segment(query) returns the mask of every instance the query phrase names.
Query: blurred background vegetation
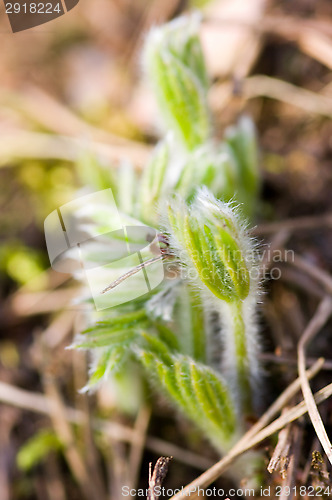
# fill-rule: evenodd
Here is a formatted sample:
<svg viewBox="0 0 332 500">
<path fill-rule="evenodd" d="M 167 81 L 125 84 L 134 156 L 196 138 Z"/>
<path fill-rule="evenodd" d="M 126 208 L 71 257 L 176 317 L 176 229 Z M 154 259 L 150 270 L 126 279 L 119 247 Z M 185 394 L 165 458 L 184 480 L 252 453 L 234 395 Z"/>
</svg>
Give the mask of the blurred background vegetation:
<svg viewBox="0 0 332 500">
<path fill-rule="evenodd" d="M 331 278 L 332 150 L 332 3 L 328 0 L 215 0 L 208 1 L 162 0 L 81 0 L 75 9 L 51 23 L 25 32 L 12 34 L 2 4 L 0 9 L 1 67 L 0 100 L 0 316 L 0 380 L 13 388 L 8 397 L 4 386 L 0 390 L 0 410 L 0 498 L 55 500 L 83 498 L 121 498 L 121 484 L 147 486 L 147 463 L 162 454 L 173 454 L 175 459 L 166 482 L 172 487 L 184 485 L 216 459 L 214 452 L 179 418 L 176 427 L 173 413 L 159 401 L 152 415 L 146 407 L 134 415 L 117 411 L 111 389 L 101 389 L 92 397 L 77 393 L 86 384 L 87 362 L 85 355 L 63 350 L 82 326 L 76 310 L 65 307 L 77 293 L 77 285 L 67 276 L 50 271 L 42 225 L 48 213 L 70 200 L 87 183 L 94 185 L 93 175 L 104 175 L 105 188 L 112 178 L 112 170 L 129 160 L 140 172 L 159 136 L 159 121 L 149 86 L 142 76 L 140 52 L 147 30 L 195 7 L 203 10 L 201 37 L 212 84 L 209 97 L 218 136 L 244 112 L 251 115 L 258 128 L 263 184 L 256 233 L 264 242 L 293 249 L 299 257 L 297 265 L 280 263 L 283 278 L 268 283 L 262 322 L 264 334 L 264 361 L 268 363 L 270 396 L 265 395 L 267 405 L 296 375 L 296 348 L 299 337 L 326 289 L 305 264 Z M 305 442 L 297 462 L 301 482 L 312 481 L 311 451 L 320 448 L 307 420 L 293 430 Z M 332 360 L 332 331 L 328 324 L 309 354 L 312 359 L 322 354 Z M 317 383 L 319 387 L 329 378 L 331 366 L 328 361 Z M 265 478 L 264 483 L 284 484 L 279 472 Z M 331 408 L 327 403 L 322 411 L 327 427 L 331 425 Z M 68 420 L 83 425 L 68 426 L 66 406 L 77 409 Z M 56 401 L 58 411 L 52 414 L 46 409 L 49 399 Z M 106 417 L 110 427 L 104 422 L 95 433 L 96 418 Z M 263 446 L 268 461 L 274 443 Z M 69 442 L 74 442 L 73 453 L 67 452 Z M 15 388 L 25 389 L 25 393 L 15 393 Z M 225 478 L 220 484 L 230 485 Z"/>
</svg>

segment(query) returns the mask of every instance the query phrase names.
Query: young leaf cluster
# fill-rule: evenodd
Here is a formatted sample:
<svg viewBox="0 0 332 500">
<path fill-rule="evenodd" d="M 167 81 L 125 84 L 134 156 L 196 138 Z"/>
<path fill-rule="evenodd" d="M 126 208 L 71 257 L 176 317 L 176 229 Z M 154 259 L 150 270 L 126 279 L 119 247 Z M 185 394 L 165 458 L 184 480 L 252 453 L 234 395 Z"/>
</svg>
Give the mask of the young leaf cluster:
<svg viewBox="0 0 332 500">
<path fill-rule="evenodd" d="M 214 138 L 211 114 L 207 102 L 208 78 L 198 34 L 199 19 L 195 16 L 182 18 L 152 30 L 146 41 L 143 58 L 147 76 L 151 83 L 165 128 L 166 135 L 153 152 L 140 178 L 131 165 L 125 164 L 109 182 L 125 226 L 147 224 L 163 234 L 169 243 L 164 257 L 166 280 L 152 292 L 115 308 L 91 314 L 90 325 L 75 341 L 72 347 L 90 350 L 93 354 L 90 378 L 85 389 L 90 390 L 116 372 L 126 373 L 127 364 L 134 362 L 140 367 L 142 377 L 198 427 L 219 451 L 226 451 L 243 427 L 242 410 L 250 411 L 254 376 L 257 371 L 257 337 L 254 311 L 257 300 L 257 280 L 252 278 L 252 245 L 232 204 L 226 203 L 231 199 L 243 204 L 242 212 L 252 216 L 257 199 L 259 180 L 255 131 L 250 118 L 242 117 L 237 125 L 227 130 L 223 142 Z M 101 234 L 111 214 L 106 206 L 89 210 L 94 232 L 99 226 Z M 94 263 L 105 260 L 102 243 L 98 242 L 84 257 Z M 85 219 L 84 228 L 89 234 L 90 226 Z M 108 292 L 116 297 L 117 287 Z M 94 179 L 104 179 L 104 175 L 94 175 Z M 91 169 L 100 168 L 91 163 Z"/>
</svg>

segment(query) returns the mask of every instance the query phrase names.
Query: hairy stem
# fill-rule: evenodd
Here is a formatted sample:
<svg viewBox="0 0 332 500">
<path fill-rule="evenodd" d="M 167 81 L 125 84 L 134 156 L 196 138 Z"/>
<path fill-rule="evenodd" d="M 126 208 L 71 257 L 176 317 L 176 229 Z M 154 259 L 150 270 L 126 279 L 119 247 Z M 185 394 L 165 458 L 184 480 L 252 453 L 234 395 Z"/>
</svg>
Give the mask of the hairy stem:
<svg viewBox="0 0 332 500">
<path fill-rule="evenodd" d="M 246 411 L 250 412 L 252 404 L 252 399 L 250 383 L 250 374 L 249 376 L 250 365 L 248 357 L 246 330 L 243 314 L 243 302 L 239 300 L 230 304 L 232 311 L 234 333 L 235 351 L 237 374 L 239 390 L 240 390 L 242 398 L 242 403 L 243 407 Z"/>
<path fill-rule="evenodd" d="M 251 382 L 257 370 L 257 362 L 254 355 L 256 342 L 256 330 L 253 326 L 252 315 L 252 311 L 250 305 L 250 297 L 243 300 L 236 300 L 226 303 L 222 303 L 221 315 L 223 323 L 222 335 L 225 349 L 223 360 L 225 375 L 233 389 L 239 391 L 240 409 L 249 415 L 253 409 L 253 390 Z"/>
</svg>

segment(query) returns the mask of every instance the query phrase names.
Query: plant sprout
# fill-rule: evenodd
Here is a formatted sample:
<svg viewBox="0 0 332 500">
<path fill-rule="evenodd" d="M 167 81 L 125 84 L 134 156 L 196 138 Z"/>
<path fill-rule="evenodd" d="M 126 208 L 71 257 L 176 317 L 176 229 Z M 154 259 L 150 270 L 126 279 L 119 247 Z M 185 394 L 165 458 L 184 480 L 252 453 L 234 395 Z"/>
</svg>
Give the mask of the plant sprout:
<svg viewBox="0 0 332 500">
<path fill-rule="evenodd" d="M 135 366 L 135 377 L 147 381 L 187 418 L 195 424 L 220 453 L 227 451 L 244 430 L 244 416 L 254 412 L 255 388 L 259 376 L 256 313 L 258 286 L 255 258 L 255 246 L 247 234 L 244 218 L 253 214 L 260 183 L 254 126 L 248 117 L 242 117 L 238 124 L 227 130 L 223 142 L 214 138 L 211 116 L 207 102 L 208 78 L 198 34 L 199 20 L 194 16 L 181 18 L 153 30 L 147 38 L 143 58 L 147 77 L 155 94 L 166 135 L 156 147 L 139 181 L 138 190 L 123 191 L 123 169 L 112 182 L 115 200 L 122 213 L 123 220 L 130 220 L 131 225 L 149 224 L 159 234 L 164 246 L 160 256 L 153 257 L 138 266 L 129 267 L 122 276 L 99 293 L 117 295 L 120 283 L 155 261 L 162 259 L 165 267 L 165 279 L 157 288 L 146 294 L 116 307 L 91 314 L 90 326 L 75 339 L 73 347 L 91 350 L 93 358 L 86 390 L 91 390 L 110 377 L 133 377 L 130 366 Z M 90 212 L 91 220 L 101 227 L 109 215 L 105 208 L 97 213 Z M 133 171 L 127 164 L 124 175 L 133 177 Z M 98 261 L 98 247 L 93 258 Z"/>
</svg>

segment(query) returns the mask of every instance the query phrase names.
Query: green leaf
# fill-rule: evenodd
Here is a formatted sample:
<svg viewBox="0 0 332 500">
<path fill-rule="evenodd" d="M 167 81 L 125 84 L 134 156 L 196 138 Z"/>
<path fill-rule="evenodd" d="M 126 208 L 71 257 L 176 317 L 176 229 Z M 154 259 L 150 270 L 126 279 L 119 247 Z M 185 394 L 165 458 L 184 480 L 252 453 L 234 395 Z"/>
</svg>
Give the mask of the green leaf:
<svg viewBox="0 0 332 500">
<path fill-rule="evenodd" d="M 206 345 L 205 322 L 205 318 L 203 306 L 199 292 L 189 285 L 189 289 L 191 318 L 192 335 L 193 349 L 193 357 L 194 359 L 202 362 L 206 362 Z"/>
<path fill-rule="evenodd" d="M 177 332 L 180 346 L 179 351 L 190 356 L 194 359 L 201 362 L 206 362 L 206 343 L 205 318 L 204 309 L 200 295 L 200 291 L 195 289 L 190 283 L 183 284 L 176 305 L 174 314 L 175 328 Z"/>
<path fill-rule="evenodd" d="M 155 389 L 164 393 L 168 399 L 202 430 L 205 436 L 209 438 L 214 446 L 225 451 L 230 445 L 235 435 L 237 420 L 230 394 L 226 385 L 220 377 L 209 368 L 199 363 L 195 362 L 191 357 L 169 353 L 167 357 L 163 356 L 158 356 L 157 352 L 150 352 L 143 349 L 137 349 L 138 358 L 146 369 L 149 380 L 153 381 Z"/>
<path fill-rule="evenodd" d="M 231 434 L 236 432 L 236 428 L 237 424 L 236 419 L 234 419 L 234 409 L 228 402 L 230 395 L 229 391 L 225 384 L 220 384 L 220 379 L 212 370 L 206 369 L 205 374 L 206 379 L 209 383 L 205 384 L 209 393 L 211 399 L 211 403 L 214 408 L 218 409 L 219 415 L 222 415 L 224 420 L 225 432 Z"/>
<path fill-rule="evenodd" d="M 160 322 L 156 322 L 155 327 L 158 333 L 159 338 L 167 345 L 170 350 L 177 351 L 179 350 L 179 342 L 178 338 L 174 332 L 169 328 L 167 326 Z"/>
<path fill-rule="evenodd" d="M 169 158 L 169 145 L 166 140 L 158 145 L 155 149 L 151 159 L 148 164 L 144 169 L 140 187 L 140 208 L 142 220 L 146 223 L 153 224 L 158 220 L 158 203 L 160 203 L 165 183 L 165 176 Z"/>
<path fill-rule="evenodd" d="M 106 380 L 110 373 L 118 371 L 122 368 L 124 361 L 127 359 L 129 351 L 129 345 L 115 345 L 110 348 L 102 350 L 99 357 L 90 369 L 90 376 L 89 380 L 87 384 L 80 392 L 84 392 L 91 389 L 102 381 Z"/>
<path fill-rule="evenodd" d="M 227 201 L 233 198 L 238 189 L 237 167 L 235 161 L 233 153 L 229 146 L 222 145 L 217 147 L 208 142 L 187 155 L 178 180 L 175 187 L 176 193 L 182 196 L 188 202 L 192 201 L 198 190 L 204 186 L 208 187 L 213 194 L 217 197 Z"/>
<path fill-rule="evenodd" d="M 143 323 L 147 320 L 147 315 L 145 309 L 141 309 L 125 314 L 116 316 L 112 316 L 109 318 L 106 317 L 103 321 L 96 322 L 94 325 L 84 330 L 81 334 L 90 334 L 98 332 L 103 329 L 107 329 L 107 330 L 122 326 L 125 327 L 132 326 L 136 326 Z"/>
<path fill-rule="evenodd" d="M 200 427 L 204 426 L 204 424 L 207 429 L 207 422 L 205 422 L 205 416 L 195 397 L 192 389 L 190 369 L 188 363 L 184 363 L 183 360 L 176 360 L 174 364 L 174 375 L 173 375 L 175 382 L 177 390 L 182 398 L 181 402 L 180 407 L 185 414 Z"/>
<path fill-rule="evenodd" d="M 22 470 L 27 472 L 40 463 L 51 451 L 58 451 L 62 448 L 62 444 L 54 432 L 49 429 L 44 429 L 39 431 L 26 442 L 19 450 L 16 459 L 18 467 Z"/>
<path fill-rule="evenodd" d="M 113 328 L 105 328 L 98 330 L 94 333 L 86 334 L 83 336 L 79 336 L 71 347 L 72 348 L 88 349 L 102 347 L 108 347 L 117 344 L 129 344 L 137 338 L 137 330 L 130 328 L 119 328 L 111 329 Z"/>
<path fill-rule="evenodd" d="M 156 337 L 145 332 L 143 332 L 141 336 L 144 339 L 143 348 L 144 349 L 157 356 L 164 364 L 168 365 L 172 364 L 172 358 L 169 349 L 166 344 Z"/>
<path fill-rule="evenodd" d="M 169 129 L 173 130 L 180 141 L 189 151 L 193 149 L 207 140 L 210 134 L 210 119 L 208 111 L 206 92 L 207 78 L 201 49 L 197 33 L 198 29 L 198 22 L 192 18 L 181 18 L 164 26 L 156 28 L 152 31 L 146 42 L 144 58 L 148 75 L 153 85 L 158 103 L 166 125 Z"/>
<path fill-rule="evenodd" d="M 82 332 L 75 340 L 71 347 L 72 348 L 90 349 L 102 347 L 111 347 L 123 344 L 127 346 L 137 338 L 139 329 L 152 323 L 148 318 L 145 309 L 139 309 L 139 310 L 116 316 L 112 316 L 96 323 Z"/>
</svg>

